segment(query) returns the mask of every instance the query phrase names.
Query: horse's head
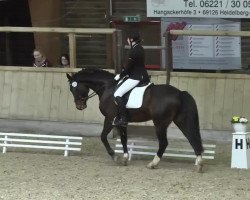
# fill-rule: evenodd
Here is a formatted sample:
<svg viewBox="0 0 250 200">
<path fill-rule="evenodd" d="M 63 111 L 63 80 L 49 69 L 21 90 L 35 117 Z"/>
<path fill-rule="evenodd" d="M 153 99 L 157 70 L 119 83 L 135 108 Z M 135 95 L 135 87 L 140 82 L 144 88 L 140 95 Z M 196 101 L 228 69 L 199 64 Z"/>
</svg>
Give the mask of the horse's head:
<svg viewBox="0 0 250 200">
<path fill-rule="evenodd" d="M 77 109 L 80 110 L 86 109 L 87 105 L 86 103 L 88 98 L 89 89 L 84 83 L 76 80 L 74 80 L 74 78 L 68 74 L 67 73 L 67 77 L 70 84 L 70 90 L 73 95 L 75 104 Z"/>
</svg>

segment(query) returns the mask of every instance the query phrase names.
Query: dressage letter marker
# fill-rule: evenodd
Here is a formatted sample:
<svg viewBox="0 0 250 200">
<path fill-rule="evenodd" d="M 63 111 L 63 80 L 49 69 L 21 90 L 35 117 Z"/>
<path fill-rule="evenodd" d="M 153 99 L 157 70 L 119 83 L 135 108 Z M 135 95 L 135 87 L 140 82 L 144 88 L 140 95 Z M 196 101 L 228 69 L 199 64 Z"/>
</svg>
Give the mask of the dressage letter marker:
<svg viewBox="0 0 250 200">
<path fill-rule="evenodd" d="M 250 168 L 250 132 L 235 132 L 234 134 L 233 132 L 232 147 L 232 153 L 231 164 L 231 168 L 235 168 L 248 169 Z"/>
<path fill-rule="evenodd" d="M 240 139 L 240 143 L 237 138 L 236 140 L 235 138 L 235 149 L 243 149 L 243 141 L 244 140 Z"/>
</svg>

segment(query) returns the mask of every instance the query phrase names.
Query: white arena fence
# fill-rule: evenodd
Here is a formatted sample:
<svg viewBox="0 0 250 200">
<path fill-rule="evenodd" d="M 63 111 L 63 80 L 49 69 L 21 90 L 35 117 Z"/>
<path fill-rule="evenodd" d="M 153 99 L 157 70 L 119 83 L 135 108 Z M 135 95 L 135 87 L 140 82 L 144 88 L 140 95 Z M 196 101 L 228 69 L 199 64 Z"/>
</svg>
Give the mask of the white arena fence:
<svg viewBox="0 0 250 200">
<path fill-rule="evenodd" d="M 156 155 L 156 151 L 158 150 L 158 144 L 155 144 L 157 143 L 153 141 L 139 140 L 128 140 L 127 146 L 128 148 L 129 160 L 131 160 L 133 154 L 134 155 L 152 155 L 152 156 Z M 183 148 L 177 148 L 167 147 L 163 156 L 170 157 L 194 158 L 196 158 L 196 156 L 193 149 Z M 204 152 L 202 156 L 203 159 L 214 159 L 215 155 L 215 151 L 216 145 L 214 144 L 203 144 L 204 150 Z M 122 153 L 123 155 L 123 150 L 122 146 L 121 141 L 120 139 L 117 139 L 115 148 L 115 152 L 118 153 Z"/>
<path fill-rule="evenodd" d="M 63 150 L 64 152 L 64 156 L 68 156 L 70 150 L 71 151 L 81 151 L 82 139 L 82 137 L 74 136 L 51 135 L 32 134 L 16 133 L 6 133 L 0 132 L 0 147 L 2 147 L 2 153 L 6 153 L 8 148 L 23 148 L 42 149 L 59 150 Z"/>
</svg>

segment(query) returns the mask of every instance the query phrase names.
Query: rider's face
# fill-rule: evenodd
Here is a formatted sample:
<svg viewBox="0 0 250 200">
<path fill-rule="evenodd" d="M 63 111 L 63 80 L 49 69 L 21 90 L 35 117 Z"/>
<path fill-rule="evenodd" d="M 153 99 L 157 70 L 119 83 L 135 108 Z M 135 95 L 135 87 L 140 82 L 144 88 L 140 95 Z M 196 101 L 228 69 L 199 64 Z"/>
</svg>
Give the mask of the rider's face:
<svg viewBox="0 0 250 200">
<path fill-rule="evenodd" d="M 127 42 L 130 47 L 133 40 L 131 38 L 127 38 Z"/>
</svg>

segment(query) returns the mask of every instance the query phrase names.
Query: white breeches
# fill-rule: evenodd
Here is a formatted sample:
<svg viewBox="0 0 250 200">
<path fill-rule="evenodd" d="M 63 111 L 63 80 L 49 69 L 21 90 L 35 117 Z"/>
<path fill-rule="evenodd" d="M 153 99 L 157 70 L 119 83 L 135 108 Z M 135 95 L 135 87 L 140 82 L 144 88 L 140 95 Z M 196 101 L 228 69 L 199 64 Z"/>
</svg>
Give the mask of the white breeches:
<svg viewBox="0 0 250 200">
<path fill-rule="evenodd" d="M 132 79 L 128 79 L 115 91 L 114 96 L 115 97 L 121 97 L 130 90 L 134 88 L 134 87 L 141 81 Z"/>
</svg>

